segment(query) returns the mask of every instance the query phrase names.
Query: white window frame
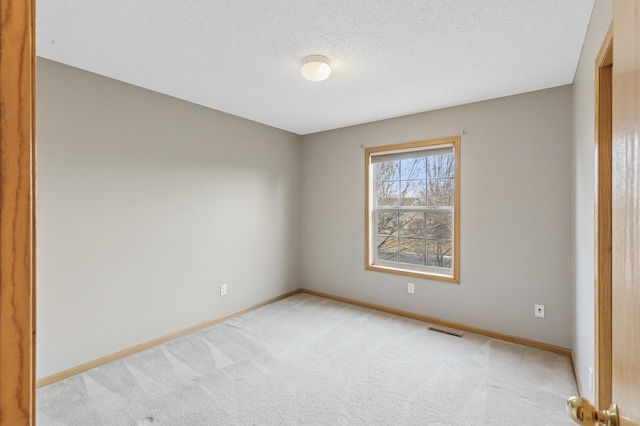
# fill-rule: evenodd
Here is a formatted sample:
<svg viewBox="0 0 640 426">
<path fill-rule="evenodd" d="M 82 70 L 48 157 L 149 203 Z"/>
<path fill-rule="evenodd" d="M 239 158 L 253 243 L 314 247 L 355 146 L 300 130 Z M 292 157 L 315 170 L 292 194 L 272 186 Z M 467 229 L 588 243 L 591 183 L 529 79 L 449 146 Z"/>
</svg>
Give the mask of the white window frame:
<svg viewBox="0 0 640 426">
<path fill-rule="evenodd" d="M 456 136 L 447 138 L 368 148 L 365 151 L 365 269 L 374 271 L 398 274 L 459 284 L 460 257 L 460 138 Z M 452 149 L 455 158 L 454 171 L 454 197 L 453 206 L 439 207 L 408 206 L 392 207 L 374 207 L 375 197 L 374 190 L 375 182 L 374 165 L 375 157 L 386 155 L 407 154 L 407 158 L 412 158 L 411 153 L 441 149 L 442 148 Z M 376 212 L 417 212 L 440 211 L 453 211 L 453 225 L 451 241 L 453 246 L 451 268 L 442 268 L 382 260 L 377 258 L 377 240 L 378 228 Z"/>
</svg>

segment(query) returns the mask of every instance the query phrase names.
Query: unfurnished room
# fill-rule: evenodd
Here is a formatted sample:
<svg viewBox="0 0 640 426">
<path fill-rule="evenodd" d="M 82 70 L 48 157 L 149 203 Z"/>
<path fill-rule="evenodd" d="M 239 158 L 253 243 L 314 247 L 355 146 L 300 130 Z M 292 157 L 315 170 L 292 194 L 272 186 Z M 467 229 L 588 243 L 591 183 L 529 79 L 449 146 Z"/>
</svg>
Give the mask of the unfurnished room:
<svg viewBox="0 0 640 426">
<path fill-rule="evenodd" d="M 635 333 L 640 320 L 640 1 L 632 0 L 570 0 L 244 1 L 2 0 L 0 8 L 1 168 L 0 425 L 76 426 L 335 425 L 640 425 L 640 341 Z"/>
</svg>

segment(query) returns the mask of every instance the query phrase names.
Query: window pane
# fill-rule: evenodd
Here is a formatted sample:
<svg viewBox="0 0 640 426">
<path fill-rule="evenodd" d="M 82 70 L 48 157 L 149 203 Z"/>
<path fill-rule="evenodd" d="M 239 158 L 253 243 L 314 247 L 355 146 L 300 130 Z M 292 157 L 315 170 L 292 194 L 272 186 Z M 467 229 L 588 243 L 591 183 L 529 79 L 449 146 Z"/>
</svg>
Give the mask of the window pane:
<svg viewBox="0 0 640 426">
<path fill-rule="evenodd" d="M 452 238 L 453 212 L 429 212 L 426 214 L 427 224 L 427 239 L 436 239 L 449 240 Z"/>
<path fill-rule="evenodd" d="M 398 213 L 394 212 L 384 212 L 378 213 L 377 222 L 378 234 L 384 236 L 393 235 L 397 235 L 398 225 Z"/>
<path fill-rule="evenodd" d="M 375 178 L 376 182 L 382 181 L 395 180 L 399 180 L 399 161 L 389 161 L 387 162 L 377 163 L 375 166 Z"/>
<path fill-rule="evenodd" d="M 425 197 L 425 180 L 411 180 L 409 181 L 400 181 L 400 202 L 402 206 L 426 206 Z"/>
<path fill-rule="evenodd" d="M 427 201 L 429 206 L 453 206 L 454 200 L 454 182 L 453 178 L 437 178 L 427 180 Z"/>
<path fill-rule="evenodd" d="M 425 235 L 425 212 L 400 212 L 399 231 L 401 236 L 424 239 Z"/>
<path fill-rule="evenodd" d="M 404 180 L 417 179 L 426 179 L 426 158 L 415 158 L 403 160 L 400 160 L 400 179 Z"/>
<path fill-rule="evenodd" d="M 394 261 L 398 262 L 398 240 L 396 236 L 378 236 L 377 255 L 378 259 L 383 260 Z"/>
<path fill-rule="evenodd" d="M 459 217 L 457 194 L 459 176 L 456 169 L 459 158 L 459 137 L 446 138 L 365 149 L 365 156 L 368 160 L 366 190 L 370 197 L 366 213 L 369 218 L 369 227 L 366 231 L 366 269 L 394 273 L 409 272 L 439 280 L 459 282 L 458 269 L 452 267 L 460 263 L 454 256 L 459 238 L 458 229 L 454 229 Z"/>
<path fill-rule="evenodd" d="M 399 262 L 425 266 L 425 243 L 424 239 L 408 238 L 401 238 L 399 240 Z"/>
<path fill-rule="evenodd" d="M 439 155 L 435 156 L 427 157 L 427 178 L 454 177 L 455 167 L 455 159 L 454 154 L 449 154 L 447 155 Z"/>
<path fill-rule="evenodd" d="M 448 268 L 452 268 L 452 257 L 453 255 L 452 244 L 450 240 L 440 241 L 427 240 L 426 244 L 427 248 L 427 266 L 432 266 L 437 267 Z"/>
<path fill-rule="evenodd" d="M 376 187 L 376 206 L 381 207 L 398 207 L 399 187 L 399 183 L 396 181 L 383 181 L 381 182 L 377 182 Z"/>
</svg>

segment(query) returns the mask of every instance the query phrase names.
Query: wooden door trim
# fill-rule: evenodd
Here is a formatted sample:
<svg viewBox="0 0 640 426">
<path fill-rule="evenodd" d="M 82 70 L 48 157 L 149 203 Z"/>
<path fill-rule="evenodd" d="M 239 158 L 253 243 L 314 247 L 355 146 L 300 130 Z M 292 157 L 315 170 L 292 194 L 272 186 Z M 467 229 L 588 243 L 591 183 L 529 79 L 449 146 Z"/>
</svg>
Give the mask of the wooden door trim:
<svg viewBox="0 0 640 426">
<path fill-rule="evenodd" d="M 596 162 L 595 223 L 595 370 L 595 402 L 597 407 L 608 407 L 611 402 L 612 372 L 612 258 L 611 250 L 612 232 L 612 88 L 613 62 L 613 26 L 610 26 L 595 62 L 595 152 Z"/>
<path fill-rule="evenodd" d="M 34 31 L 35 0 L 0 0 L 0 130 L 0 234 L 0 330 L 0 426 L 34 425 L 35 401 L 35 280 L 34 276 L 35 230 L 35 145 L 34 141 L 35 125 L 35 42 Z"/>
</svg>

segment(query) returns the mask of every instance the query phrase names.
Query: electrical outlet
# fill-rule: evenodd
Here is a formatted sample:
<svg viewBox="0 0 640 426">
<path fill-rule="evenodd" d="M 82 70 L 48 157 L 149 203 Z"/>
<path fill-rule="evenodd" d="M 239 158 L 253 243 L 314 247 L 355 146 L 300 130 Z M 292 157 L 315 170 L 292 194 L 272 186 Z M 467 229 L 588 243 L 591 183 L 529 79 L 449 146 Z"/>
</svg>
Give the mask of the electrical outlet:
<svg viewBox="0 0 640 426">
<path fill-rule="evenodd" d="M 414 283 L 408 283 L 408 293 L 410 294 L 414 294 L 415 292 L 415 288 Z"/>
<path fill-rule="evenodd" d="M 544 305 L 535 304 L 534 307 L 534 313 L 535 317 L 544 318 L 545 316 L 545 309 Z"/>
<path fill-rule="evenodd" d="M 227 295 L 227 284 L 222 284 L 220 287 L 220 295 L 223 296 Z"/>
</svg>

